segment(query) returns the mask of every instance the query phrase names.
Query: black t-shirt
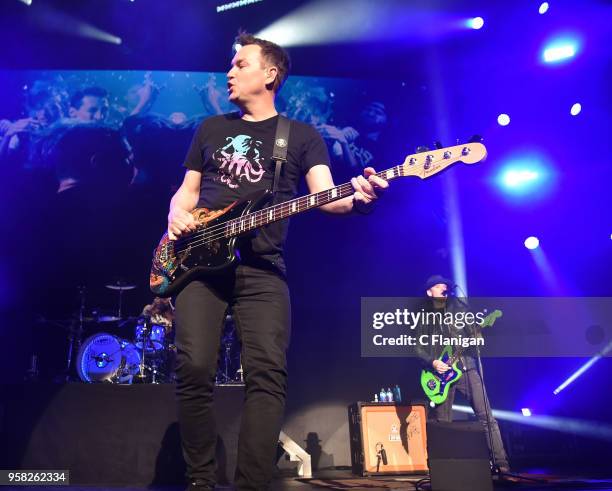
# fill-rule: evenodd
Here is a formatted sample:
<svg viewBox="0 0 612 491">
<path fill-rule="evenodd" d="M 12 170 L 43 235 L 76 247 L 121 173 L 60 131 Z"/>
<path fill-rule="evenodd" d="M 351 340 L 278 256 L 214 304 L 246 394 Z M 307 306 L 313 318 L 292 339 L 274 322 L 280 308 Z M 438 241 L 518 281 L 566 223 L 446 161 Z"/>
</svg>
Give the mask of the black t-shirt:
<svg viewBox="0 0 612 491">
<path fill-rule="evenodd" d="M 275 166 L 272 156 L 278 116 L 256 122 L 246 121 L 237 112 L 211 117 L 202 122 L 196 131 L 183 166 L 202 173 L 199 202 L 196 206 L 212 209 L 220 209 L 257 191 L 272 188 Z M 322 138 L 315 129 L 304 123 L 292 119 L 286 163 L 283 167 L 274 203 L 286 201 L 296 196 L 300 178 L 312 167 L 319 164 L 329 165 L 329 158 L 326 146 Z M 288 219 L 267 225 L 259 229 L 255 235 L 242 239 L 239 246 L 242 259 L 264 259 L 272 263 L 284 272 L 282 251 L 288 228 Z"/>
</svg>

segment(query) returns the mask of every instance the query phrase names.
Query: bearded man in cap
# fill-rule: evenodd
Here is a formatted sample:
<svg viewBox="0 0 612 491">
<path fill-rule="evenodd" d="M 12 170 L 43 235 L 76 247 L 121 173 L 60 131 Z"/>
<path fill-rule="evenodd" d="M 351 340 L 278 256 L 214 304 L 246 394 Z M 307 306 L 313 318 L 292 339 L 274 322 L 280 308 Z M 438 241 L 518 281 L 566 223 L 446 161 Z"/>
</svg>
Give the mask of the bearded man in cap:
<svg viewBox="0 0 612 491">
<path fill-rule="evenodd" d="M 440 422 L 452 422 L 452 407 L 457 389 L 466 398 L 487 433 L 490 429 L 491 439 L 486 439 L 500 472 L 505 473 L 510 471 L 507 455 L 504 448 L 497 421 L 492 417 L 492 412 L 476 360 L 477 354 L 473 346 L 463 350 L 457 364 L 464 374 L 450 387 L 447 399 L 433 408 L 433 419 Z M 464 300 L 451 295 L 456 285 L 453 281 L 441 275 L 433 275 L 427 279 L 424 288 L 427 297 L 423 307 L 423 311 L 441 314 L 430 318 L 439 319 L 446 319 L 449 313 L 453 314 L 467 310 L 467 304 Z M 417 339 L 424 335 L 431 340 L 434 334 L 446 339 L 479 335 L 469 326 L 459 328 L 454 325 L 436 321 L 426 325 L 422 323 L 417 326 Z M 439 359 L 445 346 L 443 343 L 430 343 L 417 343 L 416 352 L 424 368 L 442 374 L 453 368 Z"/>
</svg>

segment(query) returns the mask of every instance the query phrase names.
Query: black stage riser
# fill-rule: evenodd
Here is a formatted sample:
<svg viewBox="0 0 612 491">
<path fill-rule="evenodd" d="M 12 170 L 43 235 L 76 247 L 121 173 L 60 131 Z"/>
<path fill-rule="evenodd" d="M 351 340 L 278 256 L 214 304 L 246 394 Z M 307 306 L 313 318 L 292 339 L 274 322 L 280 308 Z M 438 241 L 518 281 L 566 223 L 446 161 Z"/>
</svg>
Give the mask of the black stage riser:
<svg viewBox="0 0 612 491">
<path fill-rule="evenodd" d="M 26 385 L 3 386 L 0 411 L 0 469 L 69 469 L 72 485 L 104 485 L 139 486 L 180 484 L 184 482 L 185 465 L 181 454 L 174 393 L 175 386 L 170 384 L 148 385 L 74 384 L 63 385 Z M 230 482 L 235 468 L 237 440 L 243 397 L 243 387 L 217 387 L 216 392 L 215 409 L 219 436 L 217 454 L 219 465 L 219 482 Z"/>
</svg>

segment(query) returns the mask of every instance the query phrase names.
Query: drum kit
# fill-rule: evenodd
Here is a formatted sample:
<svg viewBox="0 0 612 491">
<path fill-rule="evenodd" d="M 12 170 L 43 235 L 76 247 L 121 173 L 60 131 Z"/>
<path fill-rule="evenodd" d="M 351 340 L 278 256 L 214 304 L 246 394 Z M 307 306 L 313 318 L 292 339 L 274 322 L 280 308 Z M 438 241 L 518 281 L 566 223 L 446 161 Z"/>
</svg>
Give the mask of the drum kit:
<svg viewBox="0 0 612 491">
<path fill-rule="evenodd" d="M 77 320 L 72 322 L 68 329 L 68 343 L 65 365 L 66 379 L 71 380 L 75 367 L 79 380 L 88 383 L 97 383 L 101 382 L 119 384 L 150 383 L 172 383 L 176 381 L 174 367 L 176 356 L 176 347 L 173 343 L 174 329 L 174 308 L 170 300 L 156 297 L 151 304 L 145 306 L 141 314 L 134 317 L 123 317 L 123 294 L 137 286 L 118 282 L 104 286 L 108 289 L 118 292 L 118 303 L 116 311 L 106 312 L 95 310 L 87 312 L 85 308 L 85 288 L 79 288 L 80 304 Z M 240 361 L 240 349 L 231 315 L 227 315 L 221 345 L 216 381 L 217 385 L 240 385 L 244 383 Z M 85 331 L 95 332 L 82 341 Z"/>
</svg>

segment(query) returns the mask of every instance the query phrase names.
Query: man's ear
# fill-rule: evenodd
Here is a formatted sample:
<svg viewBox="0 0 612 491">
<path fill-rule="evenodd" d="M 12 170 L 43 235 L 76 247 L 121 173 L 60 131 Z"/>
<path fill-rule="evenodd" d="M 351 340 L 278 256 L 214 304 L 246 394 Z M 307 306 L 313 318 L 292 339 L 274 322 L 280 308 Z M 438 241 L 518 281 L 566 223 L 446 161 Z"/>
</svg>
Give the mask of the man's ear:
<svg viewBox="0 0 612 491">
<path fill-rule="evenodd" d="M 432 297 L 433 295 L 431 289 L 428 289 L 426 293 L 427 293 L 427 296 Z"/>
<path fill-rule="evenodd" d="M 273 66 L 272 66 L 266 69 L 266 76 L 268 80 L 266 82 L 266 86 L 273 84 L 276 79 L 278 75 L 278 71 L 277 67 Z"/>
</svg>

